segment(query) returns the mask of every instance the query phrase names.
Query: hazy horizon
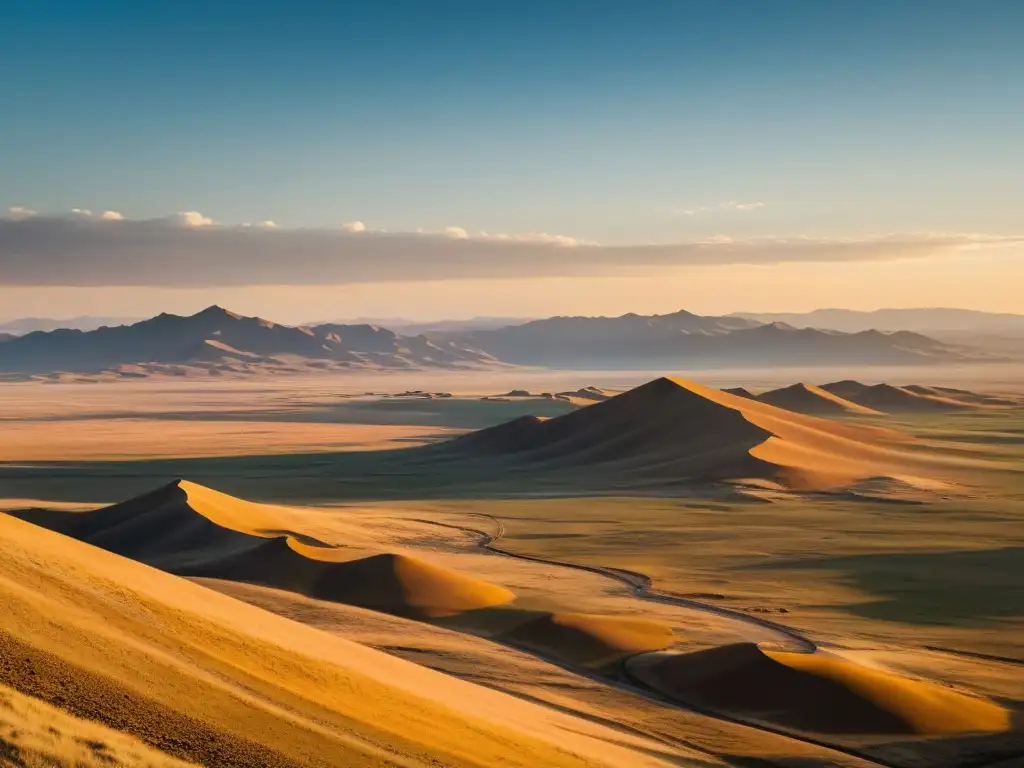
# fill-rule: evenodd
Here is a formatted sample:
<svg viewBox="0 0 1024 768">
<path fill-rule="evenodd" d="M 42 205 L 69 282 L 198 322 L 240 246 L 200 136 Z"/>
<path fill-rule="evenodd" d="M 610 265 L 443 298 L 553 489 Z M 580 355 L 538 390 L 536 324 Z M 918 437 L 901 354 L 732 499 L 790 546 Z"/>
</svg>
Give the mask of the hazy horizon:
<svg viewBox="0 0 1024 768">
<path fill-rule="evenodd" d="M 307 317 L 300 319 L 277 317 L 267 313 L 253 312 L 242 312 L 236 307 L 221 301 L 215 301 L 209 304 L 182 304 L 185 308 L 176 310 L 158 306 L 148 310 L 149 314 L 58 313 L 27 315 L 16 315 L 8 313 L 0 313 L 0 326 L 17 321 L 28 320 L 73 320 L 89 318 L 105 318 L 135 322 L 163 313 L 189 316 L 213 306 L 218 306 L 229 311 L 291 325 L 311 325 L 335 322 L 364 322 L 368 321 L 416 324 L 425 324 L 449 321 L 464 321 L 490 319 L 517 321 L 526 321 L 558 316 L 604 317 L 619 317 L 626 314 L 649 315 L 665 315 L 683 311 L 699 314 L 688 307 L 683 307 L 657 312 L 634 307 L 621 312 L 609 313 L 592 312 L 584 313 L 557 312 L 544 315 L 466 314 L 448 313 L 429 316 L 386 314 L 342 314 L 320 317 Z M 832 306 L 823 306 L 793 314 L 809 314 L 817 311 L 826 312 L 847 312 L 924 311 L 981 312 L 987 314 L 1001 314 L 993 311 L 951 306 L 877 307 L 863 310 Z M 725 312 L 703 313 L 712 316 L 790 314 L 786 311 L 738 308 Z M 1024 313 L 1004 312 L 1024 317 Z"/>
</svg>

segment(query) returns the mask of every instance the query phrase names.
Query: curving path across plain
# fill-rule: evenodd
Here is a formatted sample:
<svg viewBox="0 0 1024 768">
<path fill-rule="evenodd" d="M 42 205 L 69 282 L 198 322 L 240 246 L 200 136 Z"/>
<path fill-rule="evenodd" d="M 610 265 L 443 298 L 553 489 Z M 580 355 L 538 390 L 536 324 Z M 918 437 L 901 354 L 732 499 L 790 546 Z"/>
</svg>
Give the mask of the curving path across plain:
<svg viewBox="0 0 1024 768">
<path fill-rule="evenodd" d="M 514 552 L 495 545 L 505 535 L 505 526 L 499 519 L 484 513 L 469 513 L 492 523 L 497 531 L 493 534 L 473 528 L 418 518 L 418 522 L 454 529 L 477 536 L 481 547 L 490 552 L 512 558 L 597 574 L 613 580 L 630 588 L 638 599 L 677 606 L 719 616 L 757 628 L 760 638 L 767 632 L 783 649 L 810 653 L 817 650 L 817 645 L 797 630 L 777 622 L 734 609 L 727 608 L 669 592 L 654 591 L 651 577 L 639 572 L 605 566 L 586 565 Z"/>
</svg>

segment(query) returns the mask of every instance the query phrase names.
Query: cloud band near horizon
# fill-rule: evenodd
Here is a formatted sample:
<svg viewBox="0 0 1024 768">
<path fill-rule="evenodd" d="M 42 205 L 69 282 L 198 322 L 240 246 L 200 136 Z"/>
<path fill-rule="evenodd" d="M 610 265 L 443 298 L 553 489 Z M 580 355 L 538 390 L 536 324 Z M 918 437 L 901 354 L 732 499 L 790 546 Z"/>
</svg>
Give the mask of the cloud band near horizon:
<svg viewBox="0 0 1024 768">
<path fill-rule="evenodd" d="M 250 226 L 221 226 L 193 211 L 164 219 L 131 220 L 111 211 L 96 217 L 81 211 L 69 216 L 19 214 L 0 217 L 0 286 L 152 286 L 175 287 L 348 284 L 441 280 L 611 276 L 691 266 L 747 265 L 886 261 L 1024 244 L 1024 236 L 932 233 L 893 234 L 855 239 L 795 238 L 726 238 L 665 244 L 599 245 L 557 235 L 472 235 L 457 226 L 440 233 L 393 233 L 369 230 L 358 221 L 337 229 L 285 229 L 268 222 Z"/>
</svg>

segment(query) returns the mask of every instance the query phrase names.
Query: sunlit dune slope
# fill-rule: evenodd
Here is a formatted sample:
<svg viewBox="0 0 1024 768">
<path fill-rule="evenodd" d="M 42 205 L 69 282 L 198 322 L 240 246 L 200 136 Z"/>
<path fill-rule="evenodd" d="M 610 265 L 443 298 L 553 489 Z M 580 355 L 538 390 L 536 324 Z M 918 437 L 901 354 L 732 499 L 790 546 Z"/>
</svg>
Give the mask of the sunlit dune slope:
<svg viewBox="0 0 1024 768">
<path fill-rule="evenodd" d="M 325 558 L 339 555 L 336 550 L 312 547 L 284 538 L 277 538 L 263 542 L 247 551 L 233 554 L 223 559 L 180 571 L 181 575 L 208 577 L 266 585 L 301 593 L 311 597 L 345 603 L 401 615 L 433 618 L 510 603 L 515 595 L 507 589 L 410 556 L 398 554 L 381 554 L 354 560 L 330 560 Z"/>
<path fill-rule="evenodd" d="M 679 379 L 661 378 L 601 403 L 546 421 L 520 420 L 460 437 L 447 444 L 447 449 L 473 457 L 483 455 L 506 456 L 542 469 L 573 467 L 601 472 L 605 478 L 615 471 L 634 480 L 653 480 L 666 483 L 706 480 L 766 479 L 796 489 L 836 488 L 861 479 L 899 473 L 907 478 L 928 470 L 927 461 L 902 449 L 912 438 L 895 431 L 816 418 Z"/>
<path fill-rule="evenodd" d="M 316 597 L 409 616 L 435 617 L 508 603 L 515 595 L 502 587 L 402 554 L 384 553 L 358 558 L 352 550 L 328 547 L 306 537 L 284 533 L 286 511 L 270 506 L 252 503 L 185 481 L 179 481 L 114 506 L 86 513 L 30 511 L 19 516 L 88 543 L 179 575 L 221 578 L 281 588 Z M 358 526 L 352 525 L 352 538 L 360 537 Z"/>
<path fill-rule="evenodd" d="M 847 414 L 878 415 L 879 412 L 840 397 L 812 384 L 798 383 L 790 386 L 765 392 L 755 397 L 758 401 L 784 409 L 800 413 L 820 415 L 834 414 L 838 415 Z"/>
<path fill-rule="evenodd" d="M 921 393 L 889 384 L 866 385 L 857 381 L 845 380 L 822 385 L 821 389 L 836 396 L 870 409 L 887 413 L 910 412 L 931 412 L 952 411 L 972 408 L 972 404 L 936 394 Z"/>
<path fill-rule="evenodd" d="M 130 734 L 175 757 L 218 768 L 278 768 L 338 766 L 650 766 L 662 764 L 633 737 L 429 670 L 250 606 L 180 578 L 5 515 L 0 516 L 0 684 Z"/>
<path fill-rule="evenodd" d="M 763 650 L 750 642 L 684 654 L 653 654 L 635 659 L 630 665 L 631 672 L 650 686 L 679 700 L 745 719 L 762 721 L 800 731 L 834 734 L 937 735 L 1007 731 L 1011 717 L 1005 709 L 989 700 L 977 698 L 928 682 L 914 680 L 823 653 L 807 654 Z"/>
<path fill-rule="evenodd" d="M 634 654 L 662 650 L 673 642 L 672 628 L 661 622 L 636 618 L 576 613 L 554 613 L 539 616 L 524 623 L 504 635 L 507 640 L 584 666 L 597 667 Z"/>
</svg>

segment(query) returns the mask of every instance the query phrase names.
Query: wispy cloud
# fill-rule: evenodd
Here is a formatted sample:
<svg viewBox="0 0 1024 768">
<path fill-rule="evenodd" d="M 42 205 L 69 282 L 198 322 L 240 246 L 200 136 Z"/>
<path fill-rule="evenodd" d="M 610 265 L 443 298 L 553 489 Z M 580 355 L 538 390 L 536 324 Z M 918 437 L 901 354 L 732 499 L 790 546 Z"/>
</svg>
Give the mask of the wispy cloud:
<svg viewBox="0 0 1024 768">
<path fill-rule="evenodd" d="M 19 219 L 31 217 L 37 215 L 37 212 L 24 206 L 13 206 L 8 209 L 8 217 L 12 219 Z"/>
<path fill-rule="evenodd" d="M 694 216 L 707 213 L 730 211 L 747 212 L 763 208 L 767 205 L 761 201 L 742 202 L 736 201 L 729 201 L 712 205 L 703 205 L 676 209 L 674 212 L 676 215 L 689 216 Z"/>
<path fill-rule="evenodd" d="M 0 217 L 0 284 L 38 286 L 149 285 L 171 287 L 338 284 L 431 280 L 636 275 L 652 270 L 714 265 L 881 261 L 934 256 L 972 250 L 1024 245 L 1024 236 L 951 233 L 912 233 L 841 239 L 800 237 L 732 238 L 725 236 L 686 242 L 606 246 L 558 234 L 477 234 L 457 226 L 438 232 L 395 233 L 371 230 L 355 221 L 335 229 L 293 229 L 268 225 L 232 226 L 214 223 L 211 218 L 195 211 L 157 219 L 132 220 L 108 212 L 99 216 L 33 215 L 17 211 Z"/>
</svg>

